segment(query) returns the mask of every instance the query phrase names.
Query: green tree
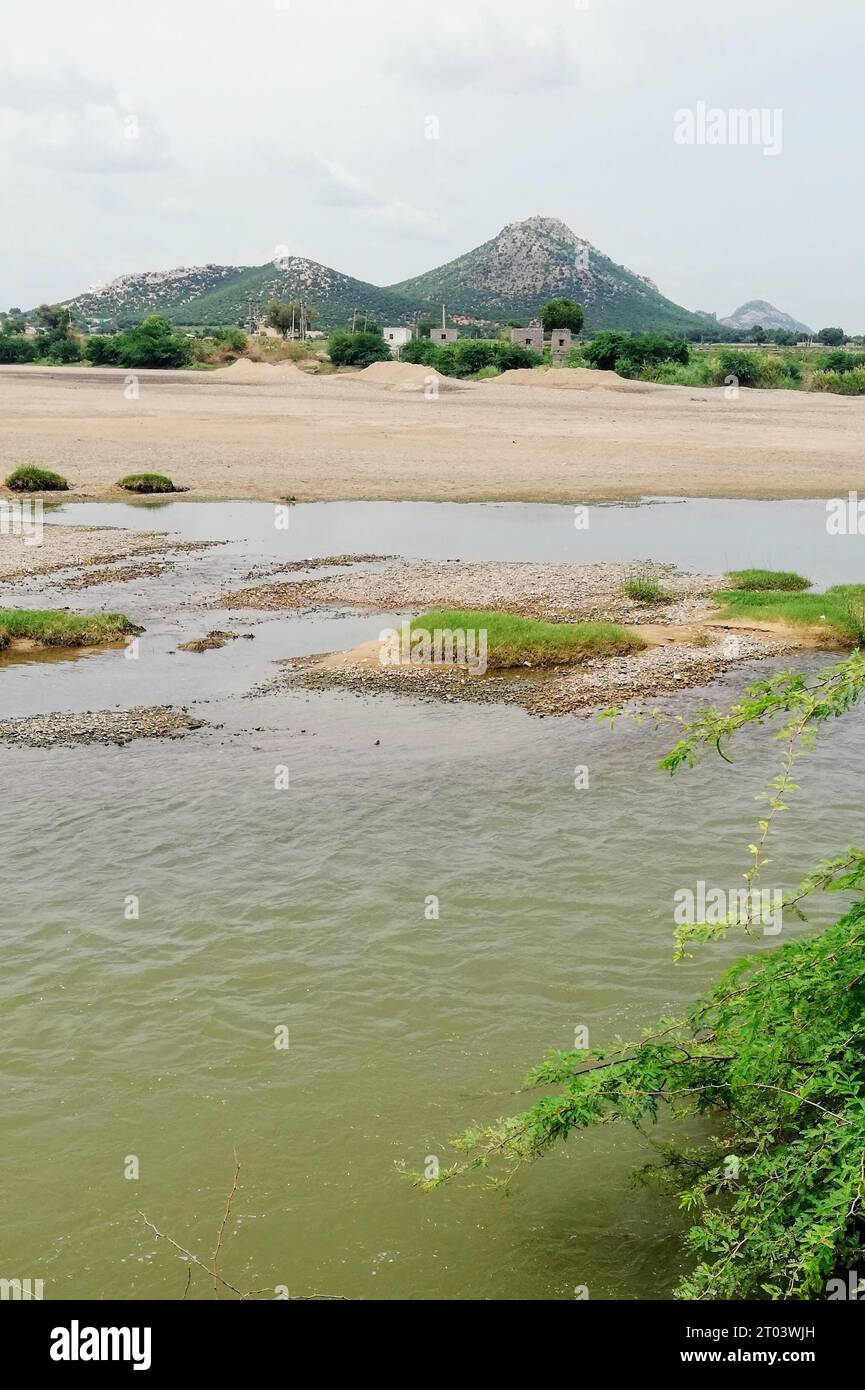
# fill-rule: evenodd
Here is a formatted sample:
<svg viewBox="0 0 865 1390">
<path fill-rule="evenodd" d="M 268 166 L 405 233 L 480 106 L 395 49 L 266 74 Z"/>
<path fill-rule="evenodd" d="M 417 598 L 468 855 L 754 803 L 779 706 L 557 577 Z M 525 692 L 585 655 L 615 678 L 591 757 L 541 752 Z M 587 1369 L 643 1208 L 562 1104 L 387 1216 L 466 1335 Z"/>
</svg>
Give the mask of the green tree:
<svg viewBox="0 0 865 1390">
<path fill-rule="evenodd" d="M 846 336 L 843 330 L 837 327 L 824 327 L 817 333 L 816 337 L 818 341 L 826 346 L 834 347 L 843 345 L 846 340 Z"/>
<path fill-rule="evenodd" d="M 347 365 L 364 367 L 381 360 L 389 360 L 391 356 L 390 350 L 381 333 L 372 330 L 353 333 L 347 330 L 337 330 L 330 334 L 327 344 L 328 355 L 335 365 Z"/>
<path fill-rule="evenodd" d="M 544 304 L 540 311 L 540 317 L 545 332 L 550 332 L 556 329 L 569 329 L 576 334 L 580 334 L 584 320 L 583 308 L 573 300 L 564 297 L 551 299 Z"/>
<path fill-rule="evenodd" d="M 153 314 L 148 316 L 138 325 L 116 336 L 116 360 L 120 366 L 134 368 L 180 368 L 188 365 L 192 357 L 192 345 L 190 339 L 180 332 L 175 331 L 170 321 L 162 315 Z"/>
<path fill-rule="evenodd" d="M 432 1187 L 470 1169 L 512 1170 L 550 1150 L 573 1131 L 624 1120 L 642 1130 L 660 1120 L 692 1117 L 687 1140 L 662 1144 L 657 1161 L 640 1171 L 640 1181 L 658 1181 L 672 1190 L 693 1221 L 687 1236 L 691 1267 L 675 1291 L 685 1300 L 806 1299 L 825 1296 L 828 1281 L 860 1260 L 865 1200 L 865 849 L 847 848 L 819 863 L 783 899 L 785 914 L 802 916 L 801 904 L 816 891 L 852 893 L 852 902 L 830 928 L 739 960 L 679 1017 L 665 1018 L 634 1043 L 550 1053 L 529 1075 L 527 1084 L 543 1088 L 545 1095 L 524 1113 L 463 1135 L 456 1146 L 467 1155 L 424 1186 Z M 693 721 L 678 720 L 680 736 L 659 767 L 672 776 L 694 765 L 705 750 L 718 751 L 727 763 L 738 735 L 765 730 L 782 749 L 780 769 L 769 785 L 744 877 L 747 900 L 723 920 L 696 921 L 676 931 L 676 959 L 686 958 L 694 947 L 738 931 L 754 937 L 760 925 L 753 906 L 771 837 L 796 788 L 796 763 L 811 751 L 821 730 L 865 697 L 865 654 L 860 651 L 812 677 L 788 671 L 757 682 L 726 712 L 707 707 Z M 703 1117 L 703 1140 L 695 1139 L 694 1120 Z"/>
</svg>

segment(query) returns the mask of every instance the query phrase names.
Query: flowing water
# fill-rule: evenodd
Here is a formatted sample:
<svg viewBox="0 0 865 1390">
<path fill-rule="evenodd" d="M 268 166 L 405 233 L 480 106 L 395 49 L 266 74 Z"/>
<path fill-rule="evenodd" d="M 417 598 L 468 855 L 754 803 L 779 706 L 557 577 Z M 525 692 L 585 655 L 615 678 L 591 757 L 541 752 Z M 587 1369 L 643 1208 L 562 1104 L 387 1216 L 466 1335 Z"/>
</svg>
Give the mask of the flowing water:
<svg viewBox="0 0 865 1390">
<path fill-rule="evenodd" d="M 381 1299 L 569 1299 L 584 1284 L 593 1298 L 666 1298 L 683 1268 L 682 1219 L 667 1196 L 627 1186 L 628 1172 L 652 1156 L 651 1145 L 628 1129 L 583 1134 L 515 1179 L 507 1195 L 461 1184 L 422 1196 L 398 1170 L 451 1161 L 450 1136 L 521 1107 L 520 1078 L 548 1047 L 569 1048 L 580 1025 L 596 1046 L 631 1034 L 694 995 L 741 949 L 737 942 L 705 949 L 693 963 L 671 964 L 672 894 L 698 880 L 738 887 L 761 788 L 774 767 L 762 740 L 744 739 L 733 768 L 712 760 L 671 782 L 653 768 L 674 733 L 574 718 L 534 720 L 519 709 L 300 692 L 245 698 L 283 656 L 348 646 L 379 630 L 380 620 L 351 614 L 224 614 L 203 607 L 258 561 L 361 551 L 433 558 L 664 559 L 709 572 L 752 562 L 801 569 L 822 583 L 862 577 L 856 541 L 825 537 L 823 503 L 661 502 L 650 506 L 593 508 L 589 532 L 575 531 L 568 507 L 347 504 L 293 507 L 289 533 L 275 534 L 272 508 L 257 504 L 65 505 L 55 519 L 153 529 L 229 543 L 185 558 L 179 573 L 62 596 L 74 608 L 118 608 L 146 626 L 137 662 L 113 650 L 73 661 L 20 663 L 0 669 L 0 715 L 173 702 L 208 720 L 208 727 L 181 741 L 2 752 L 2 1084 L 5 1176 L 0 1199 L 0 1276 L 44 1278 L 46 1298 L 180 1298 L 189 1266 L 139 1215 L 206 1260 L 213 1248 L 238 1153 L 242 1173 L 223 1241 L 222 1272 L 241 1288 Z M 777 882 L 793 881 L 821 855 L 856 840 L 865 756 L 857 714 L 832 728 L 802 772 L 802 788 L 774 857 Z M 178 640 L 226 625 L 256 636 L 201 655 L 175 653 Z M 712 687 L 721 700 L 761 668 L 742 669 Z M 692 690 L 665 707 L 686 714 L 707 697 Z M 784 935 L 826 922 L 838 899 Z M 8 601 L 47 604 L 44 593 L 17 590 Z M 217 1297 L 199 1271 L 189 1296 Z M 588 767 L 589 788 L 575 789 L 575 767 Z M 278 767 L 289 768 L 289 788 L 274 789 Z M 440 900 L 437 921 L 424 914 L 429 894 Z M 130 894 L 139 899 L 139 920 L 127 920 Z"/>
</svg>

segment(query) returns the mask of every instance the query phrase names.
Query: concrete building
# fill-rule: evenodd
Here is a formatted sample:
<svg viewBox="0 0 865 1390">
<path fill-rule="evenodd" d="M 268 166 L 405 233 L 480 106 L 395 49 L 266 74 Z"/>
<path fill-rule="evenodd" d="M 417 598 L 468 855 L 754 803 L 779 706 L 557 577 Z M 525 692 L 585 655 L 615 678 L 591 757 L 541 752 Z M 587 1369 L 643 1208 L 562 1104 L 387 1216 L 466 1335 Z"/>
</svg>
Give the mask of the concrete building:
<svg viewBox="0 0 865 1390">
<path fill-rule="evenodd" d="M 511 343 L 537 352 L 542 354 L 544 347 L 543 329 L 539 326 L 535 327 L 530 326 L 525 328 L 511 328 Z"/>
<path fill-rule="evenodd" d="M 411 328 L 406 326 L 392 326 L 383 328 L 383 335 L 392 355 L 397 356 L 401 348 L 411 340 L 412 334 Z"/>
<path fill-rule="evenodd" d="M 446 344 L 456 342 L 459 338 L 459 330 L 455 328 L 441 327 L 437 327 L 430 330 L 430 340 L 437 345 Z"/>
<path fill-rule="evenodd" d="M 552 330 L 550 337 L 551 356 L 553 361 L 564 359 L 569 353 L 572 343 L 572 337 L 571 330 L 566 328 Z"/>
</svg>

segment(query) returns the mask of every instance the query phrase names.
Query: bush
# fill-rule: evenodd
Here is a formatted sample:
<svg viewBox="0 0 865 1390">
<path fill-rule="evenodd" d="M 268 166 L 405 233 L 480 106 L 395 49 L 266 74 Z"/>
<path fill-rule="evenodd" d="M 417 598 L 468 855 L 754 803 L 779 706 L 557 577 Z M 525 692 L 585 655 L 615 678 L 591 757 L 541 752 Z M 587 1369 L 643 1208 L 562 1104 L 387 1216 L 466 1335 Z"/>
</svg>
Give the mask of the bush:
<svg viewBox="0 0 865 1390">
<path fill-rule="evenodd" d="M 86 339 L 84 347 L 84 356 L 93 366 L 118 366 L 119 337 L 115 336 L 92 335 Z"/>
<path fill-rule="evenodd" d="M 132 368 L 180 368 L 188 365 L 192 357 L 192 344 L 184 334 L 175 331 L 169 320 L 163 316 L 155 314 L 147 317 L 137 326 L 119 335 L 117 339 L 117 361 L 120 366 Z"/>
<path fill-rule="evenodd" d="M 121 489 L 141 494 L 166 493 L 180 491 L 167 476 L 154 473 L 130 474 L 120 480 L 117 485 Z"/>
<path fill-rule="evenodd" d="M 22 466 L 12 472 L 6 479 L 6 487 L 14 491 L 61 491 L 68 490 L 68 483 L 63 477 L 55 472 L 34 466 Z"/>
<path fill-rule="evenodd" d="M 426 339 L 415 339 L 402 350 L 401 360 L 432 366 L 444 375 L 460 378 L 494 374 L 512 369 L 537 366 L 542 362 L 540 355 L 519 345 L 495 341 L 468 339 L 439 346 Z"/>
<path fill-rule="evenodd" d="M 687 365 L 690 359 L 688 346 L 685 341 L 664 333 L 648 333 L 640 335 L 631 335 L 615 331 L 606 331 L 599 334 L 583 348 L 583 357 L 593 367 L 604 370 L 614 370 L 624 376 L 636 376 L 665 362 Z"/>
<path fill-rule="evenodd" d="M 753 568 L 729 572 L 727 576 L 732 582 L 735 589 L 749 591 L 781 591 L 794 592 L 808 590 L 811 586 L 811 581 L 794 572 L 783 572 Z"/>
<path fill-rule="evenodd" d="M 435 344 L 428 337 L 413 339 L 401 349 L 400 359 L 405 362 L 427 365 L 435 365 L 438 349 Z"/>
<path fill-rule="evenodd" d="M 365 367 L 375 362 L 389 360 L 391 356 L 390 350 L 380 331 L 368 330 L 353 333 L 346 330 L 336 330 L 330 336 L 327 343 L 327 350 L 331 361 L 338 366 L 352 366 Z"/>
<path fill-rule="evenodd" d="M 247 347 L 247 335 L 241 328 L 229 326 L 214 328 L 209 335 L 216 343 L 237 353 L 242 353 Z"/>
<path fill-rule="evenodd" d="M 46 362 L 53 364 L 67 364 L 81 360 L 82 355 L 80 339 L 74 336 L 54 336 L 49 340 L 42 340 L 40 355 Z"/>
<path fill-rule="evenodd" d="M 592 368 L 603 370 L 614 370 L 616 362 L 629 335 L 618 331 L 608 330 L 597 334 L 590 342 L 584 345 L 582 350 L 584 358 Z"/>
<path fill-rule="evenodd" d="M 820 371 L 815 373 L 811 382 L 812 390 L 847 395 L 860 395 L 865 394 L 865 370 L 858 368 L 857 369 L 841 372 Z"/>
<path fill-rule="evenodd" d="M 36 359 L 38 352 L 35 339 L 13 335 L 0 335 L 0 363 L 6 364 L 31 362 Z"/>
<path fill-rule="evenodd" d="M 566 298 L 552 298 L 540 309 L 540 317 L 545 332 L 550 332 L 556 329 L 569 329 L 577 335 L 581 332 L 584 320 L 584 313 L 582 307 L 573 300 Z"/>
<path fill-rule="evenodd" d="M 759 383 L 761 360 L 759 354 L 733 349 L 724 349 L 719 354 L 717 359 L 719 373 L 723 378 L 734 377 L 738 386 L 751 387 L 756 387 Z"/>
</svg>

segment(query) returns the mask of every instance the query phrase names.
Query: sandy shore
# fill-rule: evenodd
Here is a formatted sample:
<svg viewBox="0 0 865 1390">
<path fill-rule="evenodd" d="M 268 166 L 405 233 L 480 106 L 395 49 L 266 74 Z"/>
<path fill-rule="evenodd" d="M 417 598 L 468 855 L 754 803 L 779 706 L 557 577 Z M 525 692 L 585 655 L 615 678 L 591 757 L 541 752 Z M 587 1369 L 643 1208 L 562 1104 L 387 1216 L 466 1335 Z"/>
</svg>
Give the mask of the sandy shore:
<svg viewBox="0 0 865 1390">
<path fill-rule="evenodd" d="M 33 462 L 58 470 L 69 480 L 72 497 L 117 497 L 116 480 L 127 471 L 156 470 L 191 489 L 185 500 L 296 498 L 300 500 L 375 499 L 593 501 L 656 495 L 746 497 L 834 496 L 865 487 L 865 400 L 814 393 L 742 390 L 734 402 L 722 390 L 623 384 L 602 373 L 535 373 L 426 392 L 420 384 L 383 373 L 320 376 L 262 366 L 257 372 L 136 372 L 132 399 L 126 373 L 104 369 L 0 367 L 0 422 L 4 443 L 4 471 Z"/>
</svg>

